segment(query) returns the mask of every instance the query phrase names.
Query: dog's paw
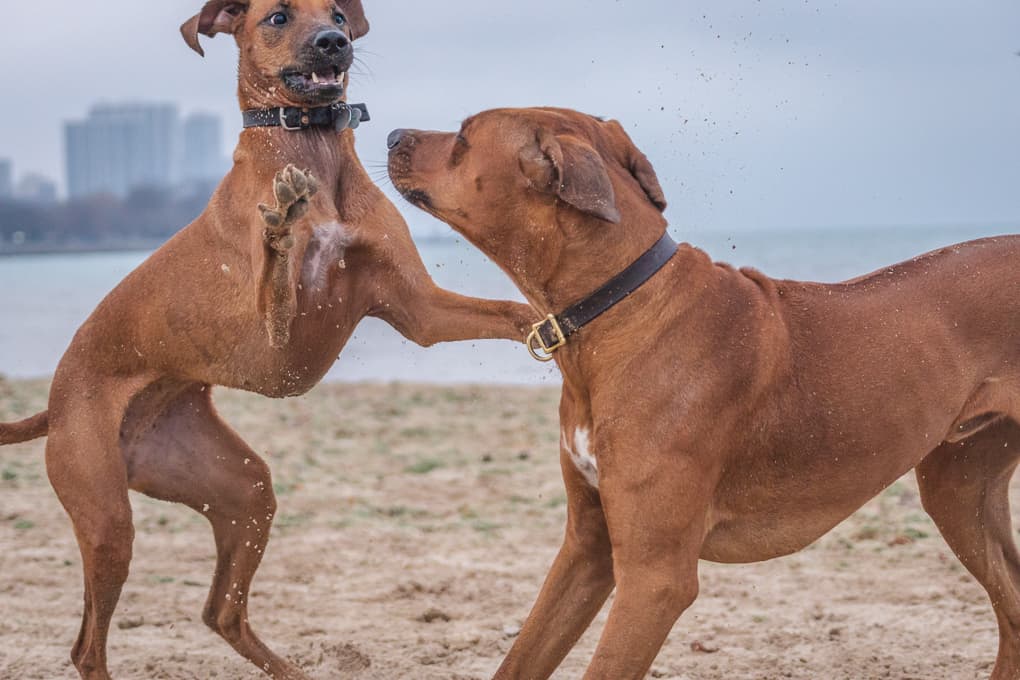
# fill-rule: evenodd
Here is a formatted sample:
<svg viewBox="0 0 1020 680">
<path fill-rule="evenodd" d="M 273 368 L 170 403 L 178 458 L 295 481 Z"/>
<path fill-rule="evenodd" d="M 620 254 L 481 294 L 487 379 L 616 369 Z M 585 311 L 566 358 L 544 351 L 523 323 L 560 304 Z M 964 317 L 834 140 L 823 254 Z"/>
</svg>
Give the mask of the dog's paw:
<svg viewBox="0 0 1020 680">
<path fill-rule="evenodd" d="M 310 198 L 318 192 L 319 186 L 318 182 L 309 170 L 302 171 L 291 164 L 274 177 L 273 189 L 277 204 L 274 208 L 264 204 L 258 206 L 263 221 L 266 225 L 264 233 L 266 242 L 273 250 L 283 253 L 294 247 L 294 241 L 290 226 L 308 212 Z"/>
</svg>

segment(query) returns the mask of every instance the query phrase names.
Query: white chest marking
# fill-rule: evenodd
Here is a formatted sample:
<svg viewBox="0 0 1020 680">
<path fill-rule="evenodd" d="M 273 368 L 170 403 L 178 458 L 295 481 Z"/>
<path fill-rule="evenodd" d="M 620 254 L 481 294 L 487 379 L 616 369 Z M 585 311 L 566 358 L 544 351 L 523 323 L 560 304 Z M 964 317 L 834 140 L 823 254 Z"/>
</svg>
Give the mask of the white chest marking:
<svg viewBox="0 0 1020 680">
<path fill-rule="evenodd" d="M 346 248 L 350 243 L 350 237 L 345 231 L 342 225 L 336 222 L 332 222 L 313 227 L 312 237 L 307 247 L 302 268 L 302 282 L 305 288 L 315 291 L 321 291 L 326 287 L 331 270 L 338 269 L 338 263 L 345 267 L 344 257 Z"/>
<path fill-rule="evenodd" d="M 590 447 L 590 430 L 583 428 L 576 428 L 573 433 L 573 438 L 569 437 L 566 431 L 562 432 L 562 443 L 564 448 L 568 453 L 574 465 L 592 488 L 598 489 L 599 485 L 598 468 L 597 461 Z"/>
</svg>

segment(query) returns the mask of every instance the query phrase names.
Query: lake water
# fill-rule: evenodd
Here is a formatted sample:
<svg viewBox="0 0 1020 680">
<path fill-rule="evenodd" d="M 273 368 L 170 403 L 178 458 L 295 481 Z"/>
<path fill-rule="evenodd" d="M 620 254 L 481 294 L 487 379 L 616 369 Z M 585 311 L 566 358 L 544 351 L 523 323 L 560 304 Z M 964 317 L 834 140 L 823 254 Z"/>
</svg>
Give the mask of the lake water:
<svg viewBox="0 0 1020 680">
<path fill-rule="evenodd" d="M 147 257 L 147 253 L 27 256 L 0 258 L 0 374 L 18 378 L 50 376 L 77 328 L 112 287 Z M 774 277 L 833 282 L 851 278 L 939 247 L 979 237 L 1020 231 L 1020 224 L 1014 229 L 978 227 L 917 229 L 738 232 L 729 234 L 717 232 L 674 233 L 675 237 L 705 249 L 714 259 L 757 268 Z M 523 346 L 501 340 L 450 344 L 424 349 L 409 343 L 381 321 L 365 320 L 326 379 L 345 381 L 402 381 L 447 383 L 559 384 L 556 368 L 532 361 Z M 482 297 L 522 299 L 506 275 L 471 246 L 459 240 L 432 240 L 419 243 L 422 255 L 438 284 L 458 292 Z"/>
</svg>

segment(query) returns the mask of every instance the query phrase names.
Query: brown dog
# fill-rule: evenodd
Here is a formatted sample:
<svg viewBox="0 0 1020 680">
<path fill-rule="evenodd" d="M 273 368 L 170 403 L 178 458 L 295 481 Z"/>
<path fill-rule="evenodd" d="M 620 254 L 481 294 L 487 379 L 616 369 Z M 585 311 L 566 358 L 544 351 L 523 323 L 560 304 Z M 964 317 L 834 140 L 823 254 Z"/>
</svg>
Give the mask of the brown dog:
<svg viewBox="0 0 1020 680">
<path fill-rule="evenodd" d="M 829 285 L 772 280 L 757 272 L 712 263 L 704 253 L 683 245 L 646 284 L 570 338 L 554 355 L 563 375 L 561 460 L 569 498 L 567 537 L 531 615 L 497 678 L 549 678 L 615 587 L 617 594 L 587 679 L 614 680 L 644 677 L 673 624 L 698 594 L 698 559 L 733 563 L 761 561 L 797 551 L 810 544 L 915 465 L 925 506 L 960 560 L 986 588 L 1001 629 L 995 680 L 1020 678 L 1020 557 L 1014 544 L 1006 493 L 1020 455 L 1020 236 L 957 245 L 845 284 Z M 506 270 L 537 309 L 556 313 L 595 290 L 641 257 L 665 232 L 665 201 L 654 171 L 620 126 L 567 110 L 494 110 L 469 119 L 459 133 L 396 131 L 391 138 L 390 175 L 405 197 L 460 231 Z"/>
<path fill-rule="evenodd" d="M 82 554 L 85 578 L 84 620 L 71 656 L 83 679 L 107 679 L 106 635 L 131 559 L 133 531 L 128 489 L 187 505 L 208 517 L 214 532 L 219 557 L 203 620 L 246 658 L 276 678 L 305 678 L 304 673 L 271 651 L 253 632 L 247 617 L 248 591 L 266 546 L 276 506 L 268 466 L 217 416 L 209 392 L 213 384 L 279 397 L 303 394 L 322 378 L 363 316 L 379 316 L 419 345 L 473 338 L 523 339 L 531 313 L 525 305 L 468 299 L 438 289 L 427 274 L 398 211 L 370 181 L 355 154 L 353 133 L 338 126 L 297 130 L 257 126 L 242 132 L 233 167 L 199 219 L 176 236 L 114 290 L 79 331 L 55 374 L 48 412 L 18 424 L 0 427 L 0 445 L 49 435 L 46 464 L 51 482 L 72 520 Z M 311 109 L 336 103 L 343 95 L 355 41 L 369 30 L 359 0 L 260 0 L 242 1 L 212 0 L 182 28 L 187 42 L 199 52 L 198 34 L 233 33 L 240 48 L 240 103 L 244 111 L 294 107 Z M 301 110 L 287 126 L 302 127 Z"/>
</svg>

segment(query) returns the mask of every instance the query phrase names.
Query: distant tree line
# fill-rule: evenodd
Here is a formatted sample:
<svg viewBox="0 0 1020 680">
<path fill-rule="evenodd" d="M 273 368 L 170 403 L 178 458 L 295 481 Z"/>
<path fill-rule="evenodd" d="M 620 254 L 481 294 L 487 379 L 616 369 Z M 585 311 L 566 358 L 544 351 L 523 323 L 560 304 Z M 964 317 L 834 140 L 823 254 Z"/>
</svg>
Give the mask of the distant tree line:
<svg viewBox="0 0 1020 680">
<path fill-rule="evenodd" d="M 161 243 L 191 222 L 204 210 L 215 187 L 213 183 L 190 186 L 186 189 L 138 188 L 124 199 L 108 195 L 101 195 L 59 203 L 47 204 L 5 199 L 0 201 L 0 252 L 28 252 L 44 250 L 66 250 L 97 248 L 148 247 Z"/>
</svg>

